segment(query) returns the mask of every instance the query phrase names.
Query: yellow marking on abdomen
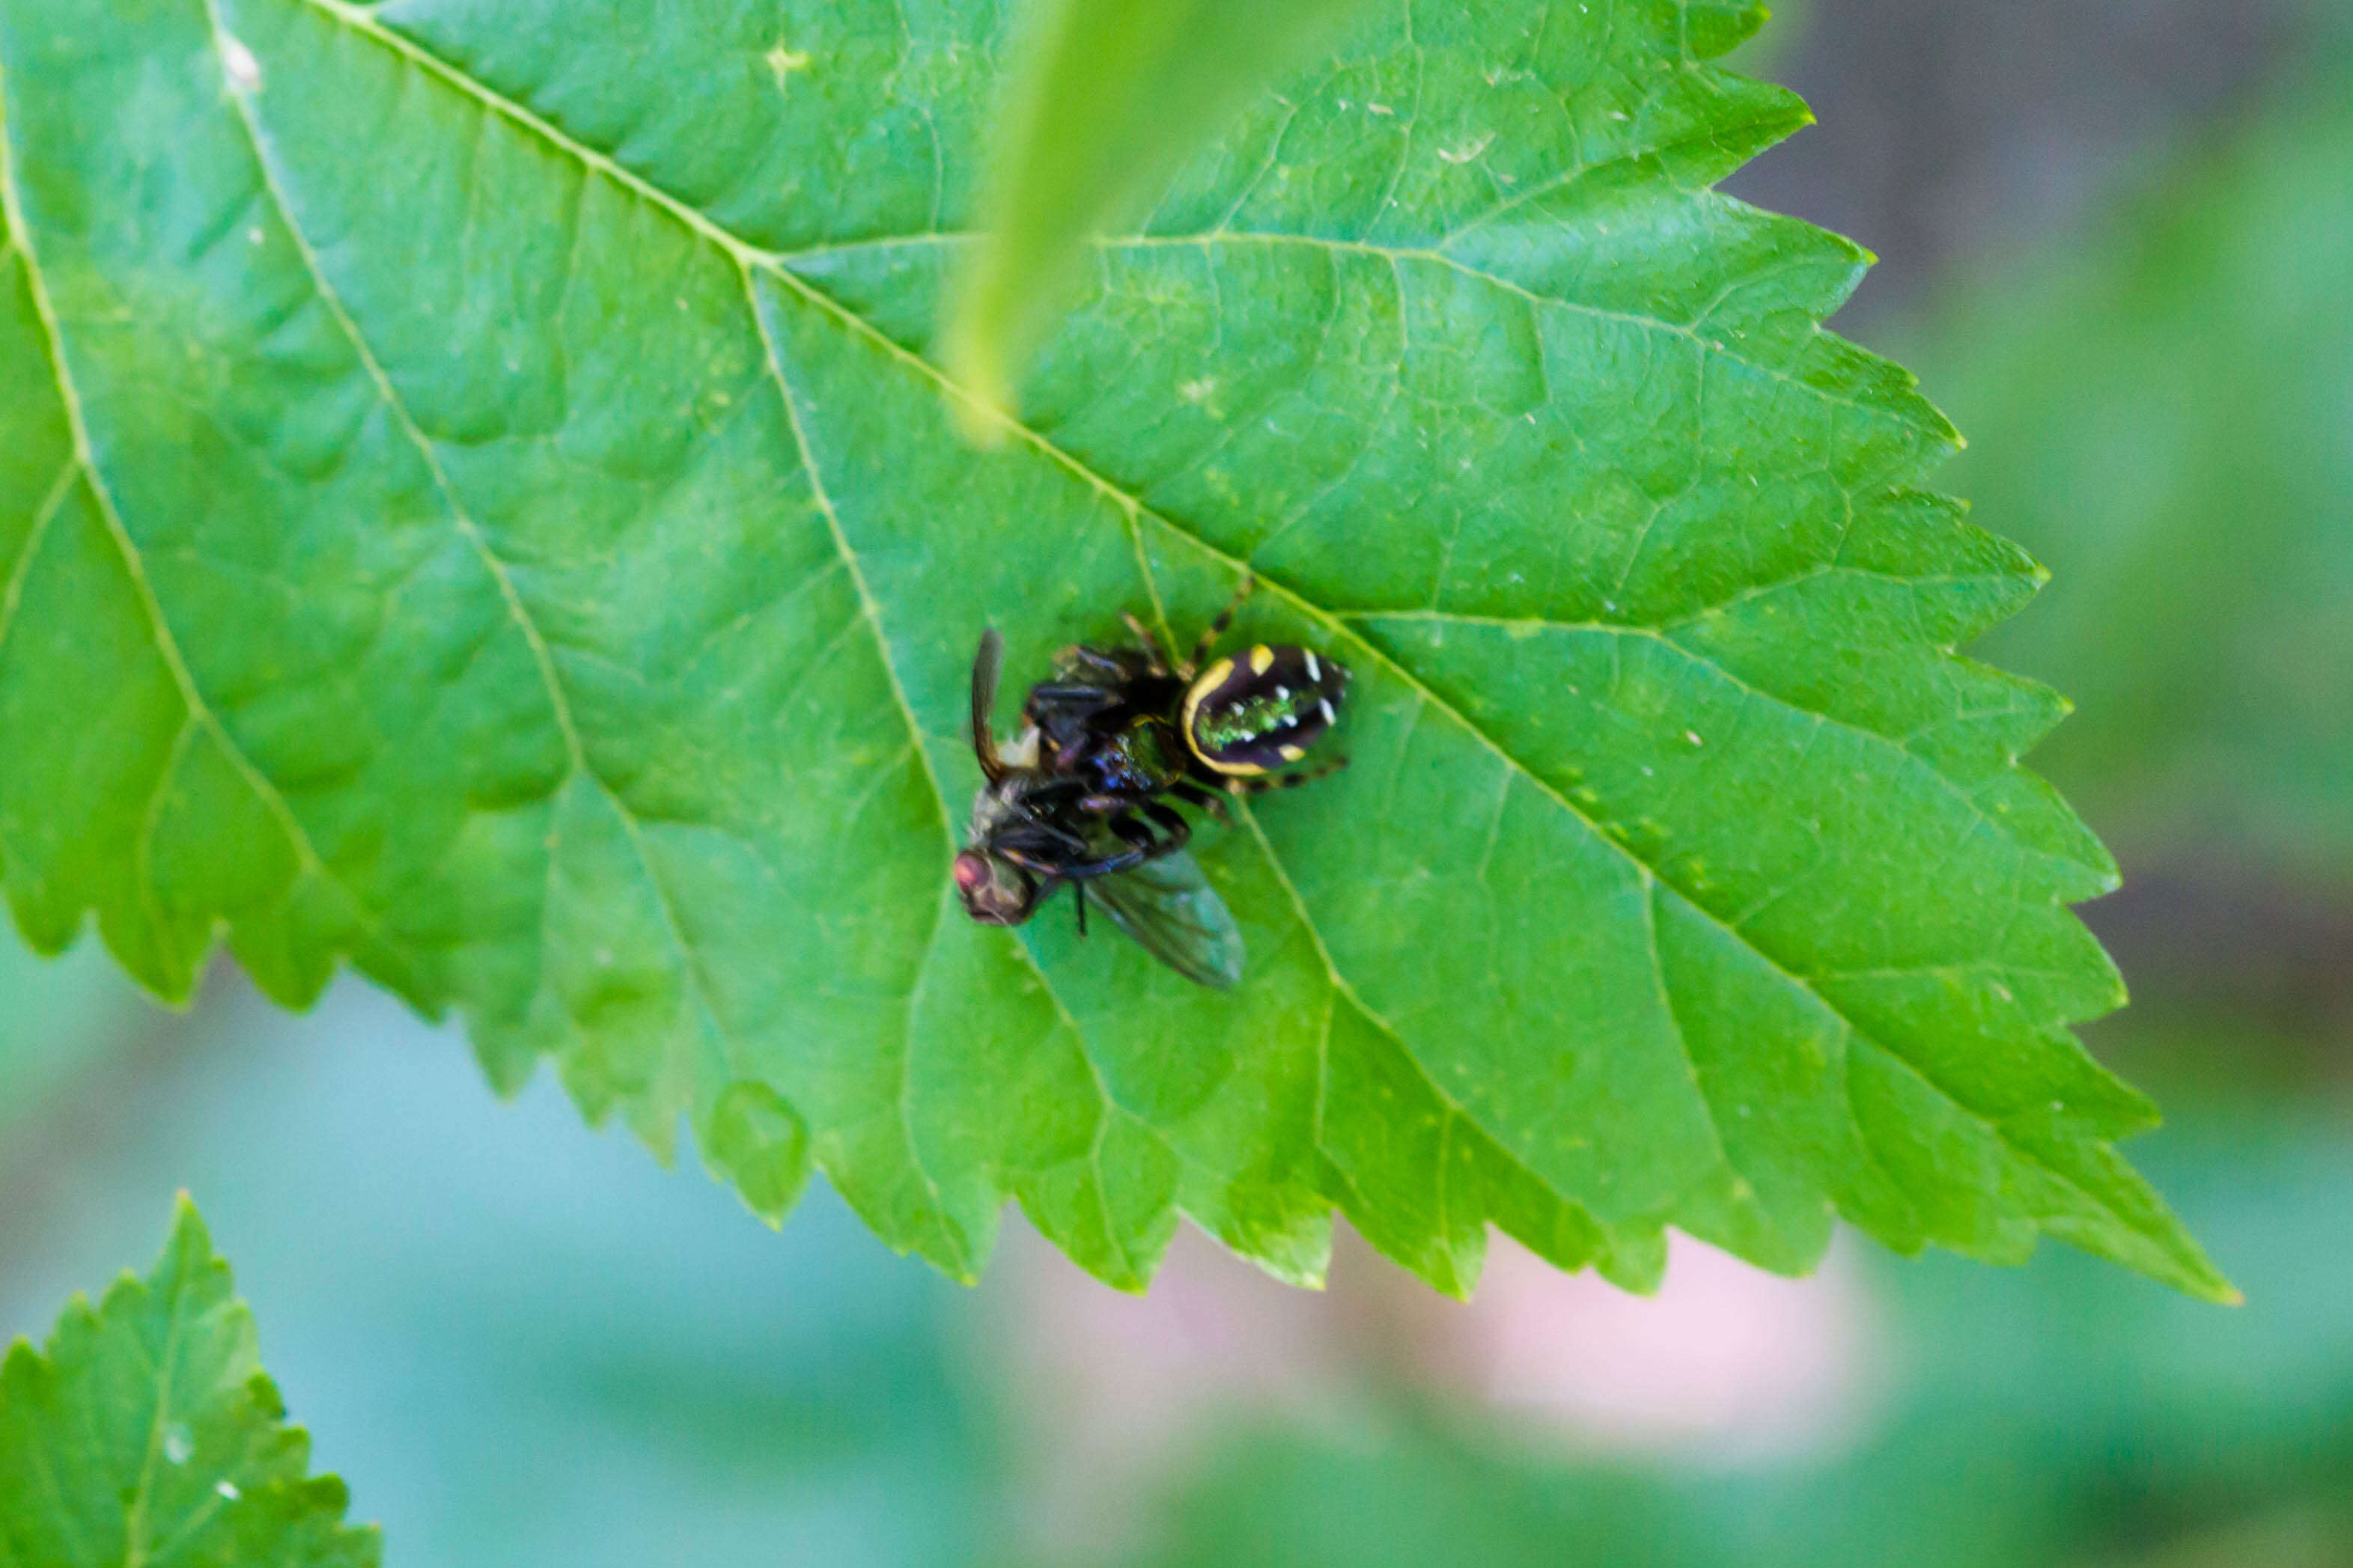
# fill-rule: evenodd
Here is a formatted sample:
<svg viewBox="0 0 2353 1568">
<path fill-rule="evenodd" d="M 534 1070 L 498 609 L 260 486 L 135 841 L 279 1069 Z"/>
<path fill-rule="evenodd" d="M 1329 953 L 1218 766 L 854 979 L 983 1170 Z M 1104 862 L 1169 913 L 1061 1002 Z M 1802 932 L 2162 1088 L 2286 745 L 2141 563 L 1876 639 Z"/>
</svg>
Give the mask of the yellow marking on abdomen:
<svg viewBox="0 0 2353 1568">
<path fill-rule="evenodd" d="M 1206 766 L 1221 774 L 1230 776 L 1264 773 L 1264 768 L 1253 765 L 1222 763 L 1205 754 L 1195 741 L 1198 710 L 1207 695 L 1223 683 L 1233 672 L 1233 660 L 1224 658 L 1199 675 L 1189 689 L 1182 710 L 1181 729 L 1186 748 Z"/>
</svg>

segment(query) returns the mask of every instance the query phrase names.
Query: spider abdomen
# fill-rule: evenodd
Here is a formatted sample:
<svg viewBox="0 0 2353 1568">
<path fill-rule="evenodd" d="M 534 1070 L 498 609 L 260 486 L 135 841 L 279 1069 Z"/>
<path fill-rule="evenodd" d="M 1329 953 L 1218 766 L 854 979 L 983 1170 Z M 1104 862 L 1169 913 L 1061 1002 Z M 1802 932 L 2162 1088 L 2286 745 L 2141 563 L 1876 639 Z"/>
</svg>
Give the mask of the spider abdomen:
<svg viewBox="0 0 2353 1568">
<path fill-rule="evenodd" d="M 1257 645 L 1240 657 L 1220 659 L 1203 670 L 1188 688 L 1182 710 L 1186 742 L 1207 767 L 1222 775 L 1238 776 L 1262 774 L 1297 762 L 1333 726 L 1349 673 L 1334 660 L 1300 647 Z"/>
</svg>

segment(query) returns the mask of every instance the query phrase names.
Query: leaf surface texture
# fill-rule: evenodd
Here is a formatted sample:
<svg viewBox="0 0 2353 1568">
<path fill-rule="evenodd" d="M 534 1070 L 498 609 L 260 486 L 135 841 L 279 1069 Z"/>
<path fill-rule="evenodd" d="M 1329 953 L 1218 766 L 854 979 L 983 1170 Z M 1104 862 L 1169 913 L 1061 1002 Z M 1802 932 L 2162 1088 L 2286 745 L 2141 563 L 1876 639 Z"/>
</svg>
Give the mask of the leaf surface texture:
<svg viewBox="0 0 2353 1568">
<path fill-rule="evenodd" d="M 106 942 L 152 988 L 185 994 L 216 930 L 274 996 L 305 1002 L 343 957 L 430 1013 L 458 1009 L 501 1086 L 551 1057 L 576 1100 L 667 1148 L 680 1120 L 759 1211 L 779 1214 L 817 1164 L 886 1240 L 971 1277 L 1009 1195 L 1078 1262 L 1124 1287 L 1146 1279 L 1183 1214 L 1283 1278 L 1320 1277 L 1332 1207 L 1441 1289 L 1468 1289 L 1492 1222 L 1557 1262 L 1649 1284 L 1670 1223 L 1778 1270 L 1810 1267 L 1841 1214 L 1891 1244 L 2014 1260 L 2048 1232 L 2204 1294 L 2228 1289 L 2110 1143 L 2154 1118 L 2068 1031 L 2121 999 L 2116 974 L 2065 906 L 2113 884 L 2105 852 L 2017 758 L 2063 711 L 2059 698 L 1952 654 L 2031 594 L 2037 569 L 1918 484 L 1955 437 L 1901 371 L 1819 331 L 1864 264 L 1846 241 L 1710 194 L 1708 184 L 1803 121 L 1793 98 L 1709 66 L 1759 15 L 1714 4 L 1388 5 L 1190 164 L 1136 235 L 1109 244 L 994 451 L 961 444 L 932 353 L 941 283 L 963 247 L 1006 20 L 987 5 L 286 0 L 0 0 L 9 247 L 0 266 L 0 872 L 23 928 L 55 948 L 95 909 Z M 977 634 L 1000 626 L 1017 684 L 1128 608 L 1187 640 L 1250 567 L 1264 582 L 1238 634 L 1322 647 L 1355 668 L 1344 776 L 1256 806 L 1200 857 L 1247 936 L 1250 977 L 1230 995 L 1193 988 L 1108 932 L 1081 947 L 1061 908 L 1012 935 L 966 921 L 945 877 L 976 779 L 960 721 Z"/>
</svg>

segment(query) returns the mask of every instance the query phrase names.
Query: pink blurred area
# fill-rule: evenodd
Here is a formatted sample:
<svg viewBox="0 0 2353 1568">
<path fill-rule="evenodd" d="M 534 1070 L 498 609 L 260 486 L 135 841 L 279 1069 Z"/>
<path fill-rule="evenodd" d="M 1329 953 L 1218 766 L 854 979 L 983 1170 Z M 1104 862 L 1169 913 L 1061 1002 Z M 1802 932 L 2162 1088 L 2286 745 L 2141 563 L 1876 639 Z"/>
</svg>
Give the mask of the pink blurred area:
<svg viewBox="0 0 2353 1568">
<path fill-rule="evenodd" d="M 1271 1418 L 1309 1425 L 1341 1441 L 1376 1407 L 1400 1400 L 1480 1412 L 1533 1449 L 1737 1467 L 1799 1458 L 1835 1448 L 1861 1426 L 1879 1383 L 1878 1329 L 1864 1281 L 1844 1238 L 1813 1278 L 1777 1279 L 1681 1235 L 1672 1237 L 1667 1279 L 1655 1298 L 1632 1297 L 1590 1274 L 1566 1275 L 1500 1235 L 1493 1239 L 1481 1287 L 1470 1302 L 1446 1300 L 1341 1229 L 1325 1291 L 1302 1290 L 1275 1281 L 1187 1227 L 1146 1295 L 1123 1296 L 1086 1276 L 1026 1228 L 1012 1233 L 988 1289 L 1011 1353 L 1017 1418 L 1041 1545 L 1077 1554 L 1112 1547 L 1124 1534 L 1129 1500 L 1221 1432 Z"/>
</svg>

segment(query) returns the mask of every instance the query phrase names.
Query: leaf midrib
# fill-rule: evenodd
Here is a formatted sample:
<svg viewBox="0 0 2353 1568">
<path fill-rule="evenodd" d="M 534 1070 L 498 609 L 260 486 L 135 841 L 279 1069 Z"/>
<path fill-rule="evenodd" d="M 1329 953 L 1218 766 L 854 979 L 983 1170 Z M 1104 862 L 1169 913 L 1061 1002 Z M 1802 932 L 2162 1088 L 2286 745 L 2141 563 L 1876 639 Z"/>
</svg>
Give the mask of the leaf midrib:
<svg viewBox="0 0 2353 1568">
<path fill-rule="evenodd" d="M 185 1271 L 174 1279 L 175 1287 L 168 1307 L 164 1340 L 160 1358 L 151 1363 L 156 1373 L 156 1403 L 136 1487 L 126 1510 L 126 1568 L 140 1568 L 149 1558 L 145 1515 L 153 1483 L 154 1465 L 169 1440 L 170 1404 L 177 1364 L 185 1310 L 194 1282 Z M 145 1348 L 134 1333 L 131 1342 L 144 1354 Z"/>
<path fill-rule="evenodd" d="M 1906 412 L 1845 397 L 1778 367 L 1759 363 L 1702 333 L 1701 326 L 1723 301 L 1721 294 L 1688 323 L 1546 293 L 1446 253 L 1442 247 L 1458 237 L 1451 236 L 1435 246 L 1399 247 L 1321 235 L 1219 227 L 1193 234 L 1112 236 L 1099 242 L 1104 250 L 1198 249 L 1252 244 L 1305 248 L 1343 255 L 1359 255 L 1395 265 L 1409 262 L 1441 268 L 1516 297 L 1532 307 L 1557 309 L 1595 320 L 1657 331 L 1688 340 L 1705 353 L 1865 417 L 1895 425 L 1928 439 L 1950 443 L 1954 433 L 1924 405 Z M 971 231 L 944 230 L 876 236 L 775 251 L 764 250 L 736 237 L 733 243 L 771 268 L 789 271 L 791 264 L 892 247 L 976 242 L 980 236 Z M 1769 273 L 1742 279 L 1753 283 Z"/>
</svg>

